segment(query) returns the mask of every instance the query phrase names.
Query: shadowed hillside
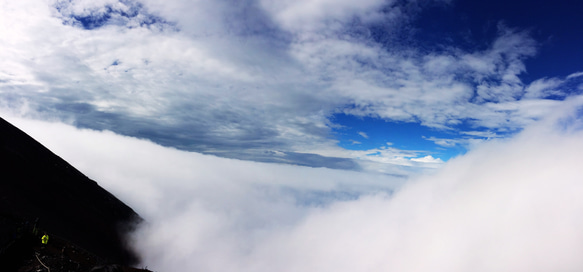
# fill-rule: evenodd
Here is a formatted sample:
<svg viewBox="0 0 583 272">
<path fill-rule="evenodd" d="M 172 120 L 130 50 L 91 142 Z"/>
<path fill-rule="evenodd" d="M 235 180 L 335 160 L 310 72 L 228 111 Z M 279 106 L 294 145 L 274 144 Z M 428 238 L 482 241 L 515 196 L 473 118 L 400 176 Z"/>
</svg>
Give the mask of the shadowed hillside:
<svg viewBox="0 0 583 272">
<path fill-rule="evenodd" d="M 69 164 L 20 130 L 0 118 L 0 250 L 0 261 L 22 262 L 6 254 L 14 254 L 14 248 L 7 250 L 17 237 L 25 239 L 34 239 L 39 237 L 27 237 L 36 223 L 37 230 L 45 231 L 93 254 L 105 262 L 123 264 L 132 264 L 138 261 L 135 254 L 126 247 L 124 241 L 124 233 L 131 230 L 132 225 L 142 220 L 133 210 Z"/>
</svg>

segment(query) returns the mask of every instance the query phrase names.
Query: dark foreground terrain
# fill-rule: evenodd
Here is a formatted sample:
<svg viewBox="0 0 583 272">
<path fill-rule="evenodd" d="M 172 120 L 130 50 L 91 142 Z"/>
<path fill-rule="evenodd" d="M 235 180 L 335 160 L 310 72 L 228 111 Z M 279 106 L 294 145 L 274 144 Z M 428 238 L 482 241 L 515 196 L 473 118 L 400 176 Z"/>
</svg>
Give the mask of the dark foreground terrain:
<svg viewBox="0 0 583 272">
<path fill-rule="evenodd" d="M 100 271 L 133 271 L 128 267 L 139 262 L 136 254 L 127 247 L 125 240 L 125 234 L 133 229 L 142 220 L 133 210 L 69 164 L 20 130 L 0 118 L 0 271 L 82 271 L 89 271 L 93 268 L 108 264 L 119 264 L 118 268 L 114 266 L 104 267 Z M 45 246 L 41 245 L 40 238 L 44 232 L 49 234 L 49 243 Z"/>
<path fill-rule="evenodd" d="M 1 271 L 36 272 L 46 271 L 59 272 L 152 272 L 146 269 L 138 269 L 127 265 L 111 264 L 111 262 L 84 249 L 62 238 L 49 233 L 49 241 L 46 245 L 41 243 L 41 237 L 46 232 L 40 232 L 34 225 L 30 225 L 26 222 L 16 222 L 11 218 L 0 218 L 6 234 L 6 227 L 11 228 L 10 233 L 14 235 L 9 242 L 4 245 L 0 252 L 0 265 Z"/>
</svg>

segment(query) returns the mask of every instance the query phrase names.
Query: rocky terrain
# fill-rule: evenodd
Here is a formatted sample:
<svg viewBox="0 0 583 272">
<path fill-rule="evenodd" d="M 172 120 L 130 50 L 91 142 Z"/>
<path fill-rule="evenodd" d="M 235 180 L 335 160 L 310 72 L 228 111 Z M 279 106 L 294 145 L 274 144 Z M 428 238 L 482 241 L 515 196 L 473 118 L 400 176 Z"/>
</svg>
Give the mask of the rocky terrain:
<svg viewBox="0 0 583 272">
<path fill-rule="evenodd" d="M 23 132 L 0 118 L 0 271 L 93 271 L 145 271 L 129 267 L 139 262 L 137 255 L 126 246 L 125 235 L 142 220 L 132 209 L 69 164 Z M 42 245 L 40 238 L 45 231 L 50 237 L 48 245 Z"/>
</svg>

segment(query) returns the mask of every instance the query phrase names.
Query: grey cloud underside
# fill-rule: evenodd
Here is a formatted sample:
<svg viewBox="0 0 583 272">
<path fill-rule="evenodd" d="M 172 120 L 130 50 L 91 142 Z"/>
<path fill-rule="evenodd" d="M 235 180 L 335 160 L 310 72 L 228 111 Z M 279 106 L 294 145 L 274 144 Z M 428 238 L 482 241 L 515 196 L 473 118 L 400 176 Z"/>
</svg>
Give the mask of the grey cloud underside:
<svg viewBox="0 0 583 272">
<path fill-rule="evenodd" d="M 327 157 L 316 154 L 282 151 L 290 148 L 284 140 L 277 140 L 280 134 L 277 130 L 268 128 L 260 119 L 261 115 L 250 118 L 251 114 L 242 115 L 231 111 L 205 111 L 195 111 L 191 110 L 180 120 L 174 120 L 174 126 L 170 125 L 166 122 L 150 118 L 132 117 L 129 113 L 99 111 L 92 105 L 87 103 L 61 102 L 50 105 L 48 97 L 39 107 L 39 112 L 48 116 L 57 116 L 62 119 L 74 117 L 76 127 L 98 130 L 110 130 L 123 135 L 146 139 L 150 140 L 158 144 L 183 150 L 192 151 L 229 158 L 265 162 L 281 163 L 314 167 L 322 167 L 336 169 L 361 170 L 361 166 L 352 159 L 346 158 Z M 322 137 L 327 135 L 326 131 L 309 124 L 296 124 L 304 133 Z M 228 127 L 236 135 L 215 131 L 222 127 Z M 180 116 L 179 113 L 172 116 Z M 6 101 L 15 99 L 4 99 Z"/>
<path fill-rule="evenodd" d="M 75 115 L 75 124 L 80 127 L 101 130 L 112 130 L 125 135 L 149 139 L 160 144 L 187 150 L 203 152 L 209 149 L 216 149 L 263 148 L 277 146 L 283 144 L 271 141 L 278 133 L 274 131 L 240 118 L 236 120 L 237 116 L 231 112 L 211 112 L 211 118 L 204 118 L 208 116 L 196 116 L 183 120 L 175 120 L 177 124 L 173 126 L 152 118 L 144 118 L 134 117 L 122 112 L 107 112 L 96 110 L 94 106 L 85 103 L 71 104 L 62 103 L 53 105 L 46 105 L 45 111 L 57 110 L 53 114 L 62 114 L 64 119 L 70 114 Z M 230 137 L 231 135 L 213 132 L 220 126 L 229 127 L 236 131 L 237 137 Z M 212 124 L 212 120 L 222 120 L 222 125 Z M 200 112 L 191 112 L 194 116 Z"/>
<path fill-rule="evenodd" d="M 363 169 L 355 160 L 348 158 L 327 157 L 316 154 L 291 152 L 263 151 L 260 150 L 256 151 L 245 149 L 241 150 L 235 150 L 212 152 L 207 152 L 207 153 L 229 158 L 237 159 L 250 160 L 260 162 L 289 164 L 302 166 L 315 167 L 322 167 L 334 169 L 354 170 L 358 171 Z"/>
</svg>

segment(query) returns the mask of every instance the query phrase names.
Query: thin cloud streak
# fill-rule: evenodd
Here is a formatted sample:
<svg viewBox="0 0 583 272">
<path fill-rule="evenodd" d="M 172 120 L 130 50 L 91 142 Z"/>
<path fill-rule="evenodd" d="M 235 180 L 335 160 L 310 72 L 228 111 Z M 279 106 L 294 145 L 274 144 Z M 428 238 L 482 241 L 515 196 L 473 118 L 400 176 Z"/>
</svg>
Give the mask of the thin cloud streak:
<svg viewBox="0 0 583 272">
<path fill-rule="evenodd" d="M 365 132 L 358 132 L 359 135 L 366 139 L 370 138 L 369 137 Z"/>
</svg>

